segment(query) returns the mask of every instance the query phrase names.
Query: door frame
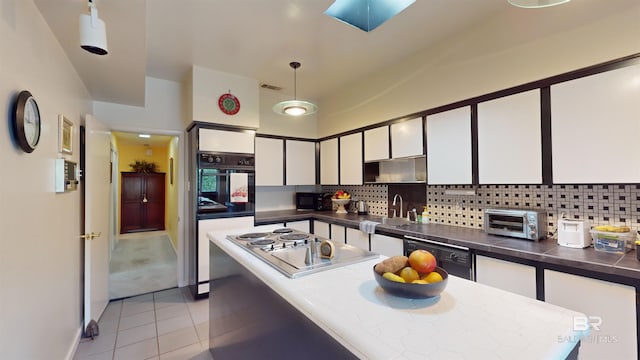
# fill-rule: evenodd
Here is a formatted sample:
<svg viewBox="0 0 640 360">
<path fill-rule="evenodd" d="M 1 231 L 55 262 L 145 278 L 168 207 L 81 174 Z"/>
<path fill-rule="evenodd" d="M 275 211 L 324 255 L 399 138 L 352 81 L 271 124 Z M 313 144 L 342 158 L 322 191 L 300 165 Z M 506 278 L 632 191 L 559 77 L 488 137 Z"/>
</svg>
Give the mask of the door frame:
<svg viewBox="0 0 640 360">
<path fill-rule="evenodd" d="M 188 285 L 188 273 L 189 259 L 187 259 L 186 239 L 185 214 L 185 201 L 187 200 L 186 193 L 190 186 L 186 182 L 185 171 L 188 151 L 186 141 L 186 131 L 140 128 L 142 127 L 116 125 L 108 124 L 111 131 L 120 132 L 141 133 L 170 136 L 174 136 L 178 138 L 177 154 L 178 166 L 174 171 L 174 182 L 180 187 L 178 191 L 178 227 L 177 232 L 178 236 L 177 243 L 177 277 L 178 287 L 183 287 Z M 112 198 L 116 207 L 120 198 L 119 189 L 117 194 Z M 118 231 L 115 231 L 115 236 L 119 237 Z M 120 173 L 117 170 L 117 162 L 116 167 L 117 177 Z M 121 214 L 115 214 L 119 217 Z"/>
</svg>

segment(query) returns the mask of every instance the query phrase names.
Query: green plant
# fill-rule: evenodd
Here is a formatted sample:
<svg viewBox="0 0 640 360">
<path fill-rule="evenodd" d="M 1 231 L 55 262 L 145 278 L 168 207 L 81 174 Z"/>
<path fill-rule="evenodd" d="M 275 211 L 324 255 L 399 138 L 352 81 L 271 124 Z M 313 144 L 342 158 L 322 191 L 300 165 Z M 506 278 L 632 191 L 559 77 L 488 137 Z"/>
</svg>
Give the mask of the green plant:
<svg viewBox="0 0 640 360">
<path fill-rule="evenodd" d="M 135 160 L 134 163 L 129 164 L 133 171 L 140 173 L 152 173 L 156 172 L 157 168 L 157 165 L 153 162 L 148 162 L 144 160 Z"/>
</svg>

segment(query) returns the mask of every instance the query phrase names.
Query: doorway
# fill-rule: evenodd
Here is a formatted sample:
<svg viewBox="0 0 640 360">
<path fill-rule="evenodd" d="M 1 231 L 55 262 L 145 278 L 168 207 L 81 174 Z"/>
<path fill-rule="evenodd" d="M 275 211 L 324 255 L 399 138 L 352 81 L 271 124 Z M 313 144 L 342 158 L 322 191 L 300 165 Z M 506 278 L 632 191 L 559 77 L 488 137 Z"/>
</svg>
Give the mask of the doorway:
<svg viewBox="0 0 640 360">
<path fill-rule="evenodd" d="M 183 195 L 179 193 L 179 170 L 180 155 L 183 150 L 178 136 L 146 134 L 143 138 L 139 133 L 112 131 L 112 140 L 117 153 L 112 180 L 117 183 L 112 185 L 116 192 L 112 198 L 117 209 L 114 216 L 117 220 L 117 239 L 111 253 L 109 278 L 110 282 L 110 300 L 133 296 L 178 286 L 180 273 L 178 265 L 184 262 L 178 257 L 181 226 L 179 221 L 181 208 L 179 201 Z M 151 164 L 152 168 L 139 169 L 140 164 L 147 166 Z"/>
</svg>

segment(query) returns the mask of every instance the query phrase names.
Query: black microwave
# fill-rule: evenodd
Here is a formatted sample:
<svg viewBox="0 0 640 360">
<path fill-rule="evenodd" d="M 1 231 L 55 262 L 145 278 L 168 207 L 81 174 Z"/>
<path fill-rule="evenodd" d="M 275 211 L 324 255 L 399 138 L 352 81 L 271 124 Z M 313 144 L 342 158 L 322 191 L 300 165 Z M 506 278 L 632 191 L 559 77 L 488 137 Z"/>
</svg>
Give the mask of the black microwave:
<svg viewBox="0 0 640 360">
<path fill-rule="evenodd" d="M 324 194 L 315 192 L 296 192 L 296 210 L 325 210 L 324 199 Z"/>
</svg>

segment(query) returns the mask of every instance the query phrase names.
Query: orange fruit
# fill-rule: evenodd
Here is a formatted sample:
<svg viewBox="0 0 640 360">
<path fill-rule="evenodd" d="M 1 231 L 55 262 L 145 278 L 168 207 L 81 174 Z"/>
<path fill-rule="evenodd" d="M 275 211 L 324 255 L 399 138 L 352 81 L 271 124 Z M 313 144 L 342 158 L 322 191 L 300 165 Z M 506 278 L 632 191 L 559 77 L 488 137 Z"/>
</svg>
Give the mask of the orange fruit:
<svg viewBox="0 0 640 360">
<path fill-rule="evenodd" d="M 419 280 L 420 279 L 420 275 L 419 274 L 416 270 L 411 267 L 405 267 L 399 272 L 399 276 L 403 278 L 405 282 L 410 283 L 415 280 Z"/>
<path fill-rule="evenodd" d="M 442 276 L 438 273 L 439 272 L 434 271 L 423 276 L 422 279 L 423 280 L 427 281 L 429 283 L 434 283 L 439 282 L 443 280 Z"/>
</svg>

